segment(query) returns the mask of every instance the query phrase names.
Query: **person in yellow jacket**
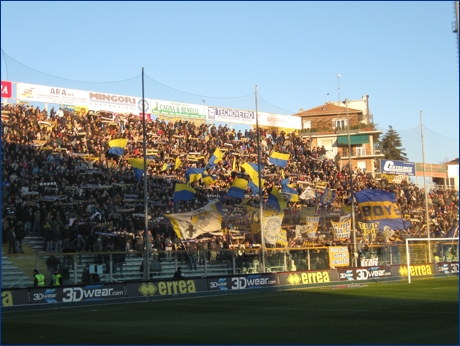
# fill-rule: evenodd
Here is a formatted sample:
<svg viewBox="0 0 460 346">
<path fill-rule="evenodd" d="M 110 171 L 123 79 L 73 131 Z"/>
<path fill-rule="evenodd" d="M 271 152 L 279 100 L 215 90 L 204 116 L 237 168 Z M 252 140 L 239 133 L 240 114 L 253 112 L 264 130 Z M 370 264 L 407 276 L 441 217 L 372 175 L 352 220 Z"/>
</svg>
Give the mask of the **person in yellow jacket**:
<svg viewBox="0 0 460 346">
<path fill-rule="evenodd" d="M 63 285 L 63 280 L 62 276 L 59 272 L 58 268 L 55 268 L 54 270 L 54 274 L 52 276 L 51 285 L 54 286 L 58 286 Z"/>
<path fill-rule="evenodd" d="M 34 286 L 44 286 L 45 278 L 43 274 L 39 273 L 40 272 L 36 269 L 34 269 L 33 272 L 34 282 Z"/>
</svg>

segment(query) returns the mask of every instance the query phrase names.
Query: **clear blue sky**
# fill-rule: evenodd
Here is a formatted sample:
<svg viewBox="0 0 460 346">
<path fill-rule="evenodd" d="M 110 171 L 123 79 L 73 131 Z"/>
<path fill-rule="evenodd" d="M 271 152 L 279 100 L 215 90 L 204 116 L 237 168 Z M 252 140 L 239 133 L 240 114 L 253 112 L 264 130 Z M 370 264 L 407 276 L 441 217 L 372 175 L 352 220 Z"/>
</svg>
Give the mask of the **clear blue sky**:
<svg viewBox="0 0 460 346">
<path fill-rule="evenodd" d="M 3 80 L 141 96 L 141 68 L 145 68 L 146 82 L 145 97 L 186 102 L 211 104 L 245 109 L 255 109 L 254 85 L 258 86 L 260 111 L 284 114 L 290 114 L 318 106 L 329 100 L 338 101 L 338 74 L 340 74 L 340 99 L 361 99 L 362 95 L 369 95 L 370 110 L 378 127 L 385 132 L 390 125 L 400 133 L 410 160 L 421 162 L 420 111 L 423 111 L 426 142 L 426 161 L 433 163 L 458 157 L 459 109 L 459 70 L 456 34 L 452 33 L 452 24 L 455 19 L 453 2 L 170 2 L 41 2 L 1 1 L 1 47 L 3 51 L 1 69 Z"/>
</svg>

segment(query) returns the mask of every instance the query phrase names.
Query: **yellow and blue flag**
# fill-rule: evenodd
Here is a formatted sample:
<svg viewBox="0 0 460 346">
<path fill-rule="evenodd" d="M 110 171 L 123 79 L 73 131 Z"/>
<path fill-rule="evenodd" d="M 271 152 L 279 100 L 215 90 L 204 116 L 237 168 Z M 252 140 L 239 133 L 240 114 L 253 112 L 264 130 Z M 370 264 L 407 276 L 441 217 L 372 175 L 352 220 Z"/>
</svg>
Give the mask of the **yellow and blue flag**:
<svg viewBox="0 0 460 346">
<path fill-rule="evenodd" d="M 161 169 L 162 172 L 167 170 L 168 168 L 169 170 L 170 164 L 164 163 Z"/>
<path fill-rule="evenodd" d="M 245 162 L 241 167 L 245 170 L 245 173 L 249 175 L 250 179 L 248 185 L 254 195 L 259 194 L 259 175 L 258 164 Z M 261 170 L 262 172 L 264 168 L 262 164 L 261 166 Z M 264 182 L 262 178 L 262 187 L 264 184 Z"/>
<path fill-rule="evenodd" d="M 280 181 L 282 188 L 282 192 L 290 195 L 291 196 L 290 199 L 291 202 L 297 202 L 299 199 L 299 195 L 297 191 L 290 186 L 289 185 L 289 178 L 285 178 Z"/>
<path fill-rule="evenodd" d="M 285 154 L 277 152 L 273 152 L 270 157 L 269 159 L 270 163 L 284 168 L 287 164 L 290 157 L 290 154 Z"/>
<path fill-rule="evenodd" d="M 208 175 L 203 173 L 203 177 L 202 178 L 203 182 L 206 186 L 210 186 L 212 184 L 217 181 L 217 176 L 213 175 Z"/>
<path fill-rule="evenodd" d="M 174 195 L 174 202 L 183 201 L 187 201 L 192 200 L 195 198 L 196 190 L 194 189 L 190 186 L 186 184 L 176 183 Z"/>
<path fill-rule="evenodd" d="M 219 148 L 216 148 L 216 149 L 211 157 L 208 162 L 207 167 L 209 167 L 211 168 L 217 165 L 217 163 L 221 162 L 223 158 L 223 155 Z"/>
<path fill-rule="evenodd" d="M 127 162 L 132 165 L 133 170 L 138 180 L 140 180 L 141 179 L 144 172 L 144 159 L 142 158 L 135 158 L 127 160 L 129 161 Z M 147 160 L 147 166 L 148 164 L 149 160 L 148 162 Z"/>
<path fill-rule="evenodd" d="M 231 197 L 243 199 L 245 194 L 246 189 L 248 186 L 248 181 L 244 179 L 240 178 L 236 178 L 226 195 L 227 197 Z"/>
<path fill-rule="evenodd" d="M 396 194 L 385 191 L 375 189 L 366 189 L 355 193 L 354 195 L 362 216 L 367 223 L 372 222 L 378 222 L 379 224 L 378 229 L 383 230 L 386 225 L 393 230 L 403 230 L 405 226 L 398 206 L 396 203 Z"/>
<path fill-rule="evenodd" d="M 186 182 L 190 184 L 196 181 L 198 181 L 202 178 L 205 168 L 189 168 L 191 167 L 187 168 L 185 175 L 186 175 Z"/>
<path fill-rule="evenodd" d="M 108 153 L 111 154 L 121 156 L 124 154 L 124 151 L 127 145 L 128 139 L 124 138 L 117 138 L 119 139 L 114 139 L 109 141 L 109 147 Z"/>
<path fill-rule="evenodd" d="M 287 204 L 284 200 L 277 188 L 273 186 L 268 199 L 267 203 L 278 211 L 282 211 L 286 208 Z"/>
</svg>

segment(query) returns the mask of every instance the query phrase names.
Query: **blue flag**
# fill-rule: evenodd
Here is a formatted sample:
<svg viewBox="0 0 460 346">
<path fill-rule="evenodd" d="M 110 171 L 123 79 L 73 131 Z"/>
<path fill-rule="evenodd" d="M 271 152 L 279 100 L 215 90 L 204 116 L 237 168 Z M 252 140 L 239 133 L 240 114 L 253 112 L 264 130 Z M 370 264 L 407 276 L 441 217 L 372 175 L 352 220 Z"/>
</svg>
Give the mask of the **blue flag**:
<svg viewBox="0 0 460 346">
<path fill-rule="evenodd" d="M 188 183 L 192 183 L 201 179 L 205 170 L 205 168 L 187 168 L 185 175 L 186 175 L 186 182 Z"/>
<path fill-rule="evenodd" d="M 336 195 L 336 191 L 326 188 L 322 196 L 321 195 L 320 204 L 323 206 L 327 206 L 331 204 L 335 200 L 337 193 Z"/>
<path fill-rule="evenodd" d="M 367 189 L 355 193 L 354 195 L 362 215 L 366 222 L 379 222 L 378 228 L 383 231 L 385 226 L 387 226 L 394 230 L 403 230 L 405 225 L 404 224 L 399 208 L 396 203 L 396 194 L 381 190 L 371 189 Z"/>
<path fill-rule="evenodd" d="M 193 200 L 195 197 L 196 190 L 195 190 L 191 187 L 189 185 L 178 183 L 176 183 L 174 195 L 174 202 L 182 201 L 186 201 Z"/>
<path fill-rule="evenodd" d="M 226 195 L 227 197 L 231 197 L 243 199 L 245 194 L 246 189 L 248 185 L 248 181 L 244 179 L 240 178 L 241 179 L 236 178 Z"/>
</svg>

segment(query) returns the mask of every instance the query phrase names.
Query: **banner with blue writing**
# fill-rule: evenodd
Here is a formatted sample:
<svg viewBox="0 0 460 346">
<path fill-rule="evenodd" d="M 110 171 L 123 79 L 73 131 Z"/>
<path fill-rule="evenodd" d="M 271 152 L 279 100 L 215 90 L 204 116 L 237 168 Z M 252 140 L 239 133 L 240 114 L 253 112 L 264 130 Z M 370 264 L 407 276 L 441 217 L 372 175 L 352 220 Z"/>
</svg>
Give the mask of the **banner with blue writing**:
<svg viewBox="0 0 460 346">
<path fill-rule="evenodd" d="M 387 174 L 400 175 L 415 176 L 416 170 L 415 163 L 411 162 L 398 161 L 394 160 L 380 160 L 381 173 Z"/>
<path fill-rule="evenodd" d="M 380 190 L 367 189 L 355 193 L 355 198 L 358 204 L 358 206 L 364 219 L 367 223 L 372 222 L 379 222 L 378 229 L 385 230 L 385 227 L 390 228 L 393 230 L 404 230 L 404 223 L 399 208 L 396 203 L 396 194 Z"/>
</svg>

